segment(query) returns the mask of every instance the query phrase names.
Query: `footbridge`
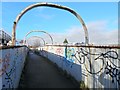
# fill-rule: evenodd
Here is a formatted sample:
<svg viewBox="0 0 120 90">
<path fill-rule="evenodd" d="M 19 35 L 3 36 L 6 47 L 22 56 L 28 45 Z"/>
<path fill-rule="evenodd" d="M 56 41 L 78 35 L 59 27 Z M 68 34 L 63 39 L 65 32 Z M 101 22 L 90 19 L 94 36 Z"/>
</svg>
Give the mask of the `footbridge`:
<svg viewBox="0 0 120 90">
<path fill-rule="evenodd" d="M 91 45 L 89 42 L 87 28 L 84 22 L 78 13 L 77 13 L 73 10 L 67 7 L 51 3 L 38 3 L 29 6 L 22 11 L 21 12 L 16 18 L 14 22 L 12 34 L 12 45 L 10 46 L 1 46 L 0 49 L 0 89 L 19 88 L 74 88 L 83 89 L 98 88 L 102 89 L 111 88 L 118 90 L 120 89 L 120 47 L 119 45 L 113 46 L 101 46 Z M 55 45 L 52 36 L 46 31 L 42 30 L 36 30 L 28 32 L 24 38 L 24 42 L 23 45 L 16 45 L 15 40 L 16 42 L 16 30 L 17 24 L 18 22 L 25 13 L 33 8 L 38 7 L 42 7 L 40 6 L 44 6 L 61 9 L 68 11 L 77 17 L 81 24 L 82 24 L 84 32 L 85 32 L 85 44 L 83 45 L 70 45 L 66 44 L 62 45 Z M 27 40 L 30 40 L 30 38 L 27 39 L 27 35 L 33 32 L 39 32 L 46 33 L 50 36 L 51 40 L 51 44 L 46 44 L 44 38 L 42 38 L 43 41 L 43 46 L 39 46 L 32 48 L 28 46 Z M 40 36 L 32 36 L 36 38 L 41 38 Z"/>
</svg>

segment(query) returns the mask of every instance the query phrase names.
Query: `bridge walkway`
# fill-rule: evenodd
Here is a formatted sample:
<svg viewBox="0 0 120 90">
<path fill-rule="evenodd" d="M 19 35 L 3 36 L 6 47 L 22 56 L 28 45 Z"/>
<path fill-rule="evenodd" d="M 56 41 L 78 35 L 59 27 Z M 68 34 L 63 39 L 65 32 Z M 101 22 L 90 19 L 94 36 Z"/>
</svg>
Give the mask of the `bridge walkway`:
<svg viewBox="0 0 120 90">
<path fill-rule="evenodd" d="M 79 86 L 73 82 L 70 78 L 65 77 L 58 69 L 55 65 L 45 58 L 41 56 L 39 56 L 31 52 L 30 52 L 28 57 L 26 65 L 24 71 L 24 77 L 22 79 L 24 87 L 25 88 L 79 88 Z"/>
</svg>

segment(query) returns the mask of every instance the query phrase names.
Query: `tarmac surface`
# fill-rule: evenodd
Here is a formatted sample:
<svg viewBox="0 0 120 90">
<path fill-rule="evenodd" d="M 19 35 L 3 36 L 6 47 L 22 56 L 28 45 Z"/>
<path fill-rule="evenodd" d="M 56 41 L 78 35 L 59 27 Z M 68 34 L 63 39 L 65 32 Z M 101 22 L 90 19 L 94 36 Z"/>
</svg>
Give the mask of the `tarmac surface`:
<svg viewBox="0 0 120 90">
<path fill-rule="evenodd" d="M 72 82 L 72 80 L 66 77 L 62 74 L 60 72 L 55 66 L 53 63 L 52 63 L 47 59 L 41 56 L 35 54 L 31 52 L 30 52 L 28 56 L 26 65 L 24 70 L 24 74 L 23 76 L 25 77 L 22 77 L 22 86 L 25 86 L 22 88 L 79 88 L 77 84 L 76 86 L 76 84 Z"/>
</svg>

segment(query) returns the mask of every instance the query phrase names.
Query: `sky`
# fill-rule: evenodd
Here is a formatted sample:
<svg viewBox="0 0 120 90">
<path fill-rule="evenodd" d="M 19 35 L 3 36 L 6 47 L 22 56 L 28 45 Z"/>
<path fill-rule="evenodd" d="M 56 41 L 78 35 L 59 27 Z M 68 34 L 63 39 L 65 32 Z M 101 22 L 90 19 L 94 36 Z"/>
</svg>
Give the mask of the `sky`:
<svg viewBox="0 0 120 90">
<path fill-rule="evenodd" d="M 34 2 L 32 1 L 37 2 L 41 2 L 39 1 L 46 2 L 119 2 L 119 0 L 0 0 L 3 2 Z"/>
<path fill-rule="evenodd" d="M 25 13 L 18 23 L 16 31 L 16 36 L 17 40 L 19 40 L 24 39 L 25 35 L 32 30 L 40 30 L 45 31 L 50 34 L 53 38 L 54 39 L 54 43 L 63 43 L 63 42 L 66 37 L 69 43 L 85 42 L 84 38 L 85 36 L 83 28 L 81 24 L 77 18 L 74 15 L 67 11 L 59 9 L 48 7 L 36 7 Z M 89 43 L 96 44 L 96 45 L 117 44 L 118 42 L 118 3 L 116 2 L 50 2 L 53 3 L 58 4 L 64 6 L 66 6 L 74 10 L 81 16 L 87 27 L 89 36 Z M 12 33 L 12 29 L 14 20 L 15 20 L 17 15 L 24 9 L 28 6 L 32 4 L 34 4 L 37 2 L 2 2 L 2 9 L 0 13 L 2 13 L 2 23 L 0 27 L 4 29 L 5 31 L 11 35 Z M 43 37 L 46 41 L 46 42 L 51 43 L 49 36 L 43 33 L 37 32 L 33 32 L 35 33 L 31 33 L 28 37 L 30 37 L 34 35 Z"/>
</svg>

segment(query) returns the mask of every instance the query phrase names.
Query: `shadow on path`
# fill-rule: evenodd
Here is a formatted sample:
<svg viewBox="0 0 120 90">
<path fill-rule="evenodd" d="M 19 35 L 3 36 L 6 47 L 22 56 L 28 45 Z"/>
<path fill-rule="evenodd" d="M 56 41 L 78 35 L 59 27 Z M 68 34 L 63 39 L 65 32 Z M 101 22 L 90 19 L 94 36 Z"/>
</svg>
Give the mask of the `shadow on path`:
<svg viewBox="0 0 120 90">
<path fill-rule="evenodd" d="M 76 86 L 76 84 L 72 82 L 73 81 L 69 79 L 62 75 L 55 66 L 56 65 L 53 65 L 50 61 L 45 58 L 41 56 L 39 56 L 31 52 L 30 51 L 27 61 L 27 63 L 24 70 L 24 78 L 22 80 L 25 82 L 23 83 L 25 88 L 79 88 L 77 84 Z"/>
</svg>

